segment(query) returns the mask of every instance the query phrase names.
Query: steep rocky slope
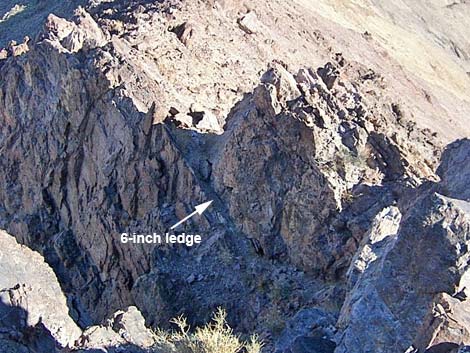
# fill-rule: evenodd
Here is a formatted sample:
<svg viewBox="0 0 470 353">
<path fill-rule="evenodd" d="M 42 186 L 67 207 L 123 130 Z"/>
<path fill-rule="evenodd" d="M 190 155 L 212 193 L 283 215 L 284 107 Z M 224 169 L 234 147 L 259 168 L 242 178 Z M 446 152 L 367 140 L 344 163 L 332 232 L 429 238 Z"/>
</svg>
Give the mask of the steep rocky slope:
<svg viewBox="0 0 470 353">
<path fill-rule="evenodd" d="M 265 352 L 308 352 L 323 346 L 325 352 L 399 352 L 450 343 L 452 347 L 468 343 L 466 317 L 455 313 L 468 310 L 466 301 L 455 301 L 451 296 L 466 290 L 469 224 L 468 188 L 470 150 L 467 139 L 447 146 L 441 159 L 442 147 L 456 137 L 468 136 L 468 102 L 451 79 L 444 85 L 383 54 L 381 43 L 317 17 L 303 4 L 237 2 L 117 1 L 107 2 L 91 1 L 69 21 L 50 14 L 36 39 L 22 45 L 11 46 L 0 61 L 0 166 L 7 172 L 0 175 L 0 224 L 22 244 L 40 253 L 53 270 L 66 297 L 67 308 L 56 308 L 66 336 L 77 336 L 78 326 L 86 331 L 81 341 L 63 341 L 46 321 L 42 322 L 57 344 L 85 349 L 132 344 L 132 349 L 152 345 L 130 328 L 115 332 L 123 320 L 144 330 L 138 307 L 148 325 L 167 327 L 170 319 L 184 313 L 192 324 L 204 324 L 219 305 L 227 309 L 229 323 L 240 333 L 258 332 L 266 343 Z M 122 243 L 121 232 L 163 232 L 207 199 L 215 202 L 204 216 L 189 222 L 184 230 L 203 235 L 203 243 L 192 248 Z M 432 319 L 435 307 L 445 307 L 438 326 Z M 23 281 L 34 287 L 44 283 L 32 276 Z M 2 250 L 2 261 L 8 266 L 9 253 Z M 26 341 L 9 336 L 9 340 L 24 345 Z M 1 285 L 10 292 L 18 283 Z M 454 324 L 464 333 L 455 335 Z"/>
<path fill-rule="evenodd" d="M 350 269 L 349 284 L 351 288 L 339 318 L 339 327 L 344 327 L 337 352 L 365 351 L 388 352 L 392 347 L 394 351 L 404 351 L 411 345 L 419 351 L 442 343 L 469 344 L 467 317 L 462 312 L 469 310 L 466 301 L 468 287 L 468 245 L 470 206 L 468 192 L 458 192 L 463 186 L 467 189 L 469 179 L 465 177 L 470 159 L 469 140 L 464 140 L 451 145 L 445 155 L 439 171 L 443 181 L 437 184 L 425 185 L 417 189 L 413 199 L 400 207 L 402 214 L 401 222 L 398 210 L 390 210 L 379 216 L 379 223 L 364 240 L 364 247 Z M 457 159 L 466 166 L 460 175 L 454 171 Z M 371 329 L 371 322 L 377 321 L 376 326 Z M 449 327 L 440 321 L 450 321 Z M 354 348 L 354 342 L 360 342 L 360 346 Z M 458 293 L 457 299 L 448 298 Z M 454 181 L 449 183 L 449 177 Z M 457 316 L 463 314 L 463 319 Z"/>
<path fill-rule="evenodd" d="M 334 1 L 330 0 L 315 2 L 296 0 L 301 6 L 312 7 L 321 15 L 348 28 L 361 33 L 365 33 L 383 46 L 391 56 L 405 68 L 432 85 L 436 85 L 455 94 L 464 100 L 468 101 L 467 89 L 468 85 L 468 72 L 470 72 L 470 43 L 468 37 L 468 17 L 470 13 L 470 7 L 467 1 L 430 0 L 425 2 L 408 0 L 400 1 L 385 1 L 381 0 L 363 1 Z"/>
<path fill-rule="evenodd" d="M 82 331 L 69 316 L 65 298 L 52 270 L 44 261 L 41 255 L 17 243 L 14 238 L 1 230 L 0 235 L 0 243 L 2 250 L 0 265 L 4 272 L 0 284 L 0 315 L 0 341 L 2 352 L 53 352 L 62 348 L 90 349 L 111 346 L 133 346 L 135 351 L 141 351 L 140 347 L 148 347 L 153 345 L 155 335 L 144 326 L 144 319 L 135 307 L 130 307 L 123 311 L 116 312 L 106 326 L 94 326 Z"/>
</svg>

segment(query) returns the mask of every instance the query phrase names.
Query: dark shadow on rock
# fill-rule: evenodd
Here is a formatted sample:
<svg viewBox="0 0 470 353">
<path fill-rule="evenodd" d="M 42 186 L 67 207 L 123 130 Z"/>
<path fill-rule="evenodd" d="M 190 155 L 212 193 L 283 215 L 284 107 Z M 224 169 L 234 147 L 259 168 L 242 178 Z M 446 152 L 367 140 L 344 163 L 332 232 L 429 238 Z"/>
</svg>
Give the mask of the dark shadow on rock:
<svg viewBox="0 0 470 353">
<path fill-rule="evenodd" d="M 23 353 L 29 352 L 40 353 L 50 353 L 59 352 L 61 348 L 49 331 L 41 322 L 32 327 L 27 325 L 28 313 L 23 308 L 11 306 L 5 303 L 0 299 L 0 352 Z"/>
<path fill-rule="evenodd" d="M 290 350 L 285 353 L 333 353 L 336 347 L 335 343 L 333 341 L 321 338 L 307 337 L 303 336 L 296 339 Z"/>
<path fill-rule="evenodd" d="M 376 156 L 377 160 L 376 162 L 379 169 L 385 176 L 386 180 L 396 180 L 402 176 L 405 172 L 405 167 L 403 164 L 403 159 L 400 151 L 397 146 L 390 142 L 390 140 L 388 137 L 381 133 L 372 132 L 368 138 L 368 143 L 375 148 L 377 154 Z"/>
<path fill-rule="evenodd" d="M 28 318 L 28 312 L 22 308 L 6 304 L 0 297 L 0 353 L 61 353 L 65 352 L 110 353 L 145 353 L 149 351 L 132 344 L 121 345 L 112 347 L 107 347 L 92 349 L 71 349 L 62 347 L 51 334 L 41 321 L 34 326 L 28 326 L 27 322 Z"/>
<path fill-rule="evenodd" d="M 327 279 L 336 280 L 343 278 L 357 249 L 357 247 L 370 227 L 376 216 L 380 212 L 385 208 L 393 205 L 406 193 L 407 187 L 405 183 L 397 182 L 389 182 L 382 185 L 377 185 L 357 184 L 351 191 L 351 200 L 345 204 L 343 210 L 335 215 L 330 221 L 332 228 L 331 236 L 334 237 L 341 235 L 342 247 L 338 250 L 337 259 L 331 262 Z"/>
<path fill-rule="evenodd" d="M 429 348 L 424 352 L 427 353 L 448 353 L 452 352 L 456 349 L 459 348 L 459 345 L 455 343 L 451 342 L 442 342 L 440 343 L 435 345 Z"/>
</svg>

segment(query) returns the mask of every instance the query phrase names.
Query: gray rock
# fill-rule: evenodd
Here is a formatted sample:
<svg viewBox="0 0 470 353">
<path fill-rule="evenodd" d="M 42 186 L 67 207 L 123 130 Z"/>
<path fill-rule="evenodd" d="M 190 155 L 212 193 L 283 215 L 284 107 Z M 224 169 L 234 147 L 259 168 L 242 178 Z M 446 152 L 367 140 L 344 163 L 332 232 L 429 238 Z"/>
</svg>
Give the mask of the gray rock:
<svg viewBox="0 0 470 353">
<path fill-rule="evenodd" d="M 450 149 L 455 155 L 449 152 L 440 168 L 442 180 L 440 184 L 424 187 L 418 190 L 410 204 L 403 207 L 404 213 L 397 233 L 383 244 L 382 250 L 374 253 L 376 257 L 359 277 L 343 306 L 338 324 L 343 333 L 338 335 L 338 347 L 335 352 L 402 352 L 412 345 L 421 352 L 432 346 L 434 350 L 451 348 L 467 342 L 467 303 L 451 297 L 467 278 L 467 269 L 465 265 L 470 257 L 468 250 L 468 235 L 470 231 L 470 207 L 469 202 L 437 194 L 435 190 L 445 190 L 448 195 L 457 196 L 463 181 L 454 175 L 466 175 L 467 164 L 460 169 L 446 168 L 449 160 L 466 154 L 463 149 Z M 436 314 L 435 308 L 441 308 L 440 314 Z M 461 148 L 468 148 L 465 144 L 460 144 Z"/>
<path fill-rule="evenodd" d="M 442 181 L 440 184 L 441 191 L 440 192 L 452 198 L 463 200 L 470 201 L 470 190 L 469 186 L 470 176 L 470 168 L 467 167 L 470 163 L 470 140 L 464 139 L 455 142 L 449 145 L 442 154 L 442 161 L 436 173 L 441 177 Z"/>
<path fill-rule="evenodd" d="M 45 262 L 41 255 L 17 243 L 14 237 L 0 230 L 0 266 L 2 273 L 0 280 L 0 299 L 1 303 L 0 312 L 0 325 L 23 335 L 27 332 L 40 324 L 63 346 L 72 346 L 81 333 L 79 328 L 68 315 L 68 309 L 65 298 L 55 275 L 51 268 Z"/>
<path fill-rule="evenodd" d="M 3 339 L 0 338 L 0 345 L 2 348 L 2 352 L 5 353 L 31 353 L 31 351 L 26 347 L 25 346 L 15 342 L 13 340 Z"/>
<path fill-rule="evenodd" d="M 326 86 L 328 90 L 332 89 L 339 76 L 339 72 L 337 68 L 330 62 L 323 67 L 317 70 L 318 74 L 322 79 Z"/>
<path fill-rule="evenodd" d="M 125 311 L 121 311 L 114 314 L 112 327 L 114 331 L 118 332 L 126 341 L 139 347 L 149 347 L 153 345 L 155 341 L 153 334 L 145 326 L 145 320 L 139 310 L 135 307 L 131 306 Z"/>
<path fill-rule="evenodd" d="M 313 308 L 311 309 L 303 309 L 296 314 L 287 324 L 276 344 L 275 353 L 311 352 L 333 352 L 336 345 L 327 339 L 333 337 L 334 331 L 335 317 L 319 308 Z"/>
<path fill-rule="evenodd" d="M 286 353 L 333 353 L 336 346 L 334 342 L 330 340 L 320 338 L 306 337 L 298 337 L 294 342 L 291 349 L 286 351 Z"/>
</svg>

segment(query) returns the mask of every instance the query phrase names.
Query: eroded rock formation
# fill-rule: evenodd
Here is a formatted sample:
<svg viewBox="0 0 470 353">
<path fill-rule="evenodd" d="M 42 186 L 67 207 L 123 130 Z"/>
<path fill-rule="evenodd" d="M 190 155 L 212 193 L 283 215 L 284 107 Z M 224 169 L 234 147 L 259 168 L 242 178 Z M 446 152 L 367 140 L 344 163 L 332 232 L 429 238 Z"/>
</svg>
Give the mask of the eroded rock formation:
<svg viewBox="0 0 470 353">
<path fill-rule="evenodd" d="M 430 108 L 408 109 L 395 101 L 388 81 L 374 70 L 333 50 L 319 32 L 308 33 L 304 48 L 317 48 L 322 65 L 312 65 L 306 49 L 294 57 L 292 44 L 280 26 L 270 23 L 265 15 L 235 1 L 205 3 L 199 7 L 190 2 L 92 1 L 69 20 L 50 15 L 37 38 L 27 42 L 27 50 L 0 57 L 0 165 L 5 172 L 0 175 L 0 226 L 18 240 L 1 232 L 5 247 L 0 254 L 1 266 L 23 277 L 6 277 L 0 287 L 8 307 L 15 307 L 15 326 L 5 339 L 14 351 L 27 351 L 30 344 L 53 349 L 68 346 L 84 350 L 123 345 L 137 351 L 152 346 L 153 336 L 146 326 L 167 326 L 170 318 L 184 313 L 192 324 L 204 324 L 219 305 L 227 308 L 229 322 L 239 333 L 259 332 L 266 343 L 266 352 L 307 352 L 322 346 L 323 352 L 423 352 L 434 347 L 455 349 L 468 343 L 467 297 L 468 265 L 470 147 L 467 139 L 449 145 L 440 158 L 444 140 L 413 115 Z M 193 210 L 194 206 L 209 199 L 215 203 L 203 216 L 186 224 L 185 230 L 203 235 L 203 244 L 193 247 L 125 244 L 120 241 L 121 232 L 161 233 Z M 268 49 L 270 30 L 285 41 L 287 55 Z M 38 275 L 24 270 L 28 255 L 38 263 Z M 25 339 L 27 330 L 34 338 L 47 331 L 48 342 Z M 37 288 L 51 282 L 51 292 L 37 297 Z M 208 16 L 190 22 L 190 11 Z M 18 254 L 19 262 L 11 263 L 9 249 Z M 26 297 L 38 304 L 35 309 L 23 304 Z M 53 309 L 49 300 L 54 295 L 60 299 Z M 257 48 L 254 56 L 237 55 Z"/>
</svg>

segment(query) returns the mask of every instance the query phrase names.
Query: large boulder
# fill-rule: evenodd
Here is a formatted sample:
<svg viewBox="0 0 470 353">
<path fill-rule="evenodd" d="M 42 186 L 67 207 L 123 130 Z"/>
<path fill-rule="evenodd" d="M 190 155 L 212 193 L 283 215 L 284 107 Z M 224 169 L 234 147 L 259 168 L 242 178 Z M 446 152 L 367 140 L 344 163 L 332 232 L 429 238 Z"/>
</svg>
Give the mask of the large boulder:
<svg viewBox="0 0 470 353">
<path fill-rule="evenodd" d="M 422 168 L 409 150 L 411 146 L 401 147 L 389 136 L 391 128 L 388 118 L 364 106 L 356 87 L 343 79 L 338 70 L 337 89 L 329 90 L 323 79 L 313 69 L 302 69 L 295 75 L 289 72 L 282 62 L 274 61 L 251 96 L 240 103 L 228 118 L 224 135 L 211 169 L 215 189 L 227 205 L 231 218 L 235 219 L 240 231 L 258 242 L 263 254 L 273 259 L 287 260 L 309 273 L 335 278 L 343 273 L 375 214 L 394 200 L 388 199 L 390 182 L 401 180 L 416 184 L 433 173 L 426 166 Z M 370 119 L 372 114 L 380 116 L 382 121 Z M 398 126 L 394 134 L 406 134 Z"/>
<path fill-rule="evenodd" d="M 150 347 L 155 343 L 155 338 L 153 334 L 145 325 L 145 321 L 142 315 L 136 307 L 131 306 L 124 311 L 120 311 L 116 312 L 106 325 L 94 326 L 87 328 L 83 333 L 78 342 L 77 346 L 86 350 L 103 348 L 104 347 L 115 347 L 129 345 L 137 348 L 139 347 L 143 349 Z"/>
<path fill-rule="evenodd" d="M 442 180 L 440 184 L 441 193 L 453 198 L 470 201 L 470 168 L 468 167 L 470 164 L 470 140 L 466 139 L 462 139 L 450 144 L 443 153 L 442 158 L 442 162 L 437 171 Z"/>
<path fill-rule="evenodd" d="M 468 174 L 468 164 L 462 162 L 468 155 L 468 141 L 463 141 L 449 147 L 440 168 L 442 182 L 434 185 L 425 185 L 413 193 L 410 201 L 401 207 L 403 215 L 398 228 L 394 221 L 391 233 L 374 246 L 364 244 L 361 251 L 349 270 L 350 282 L 353 286 L 343 306 L 338 323 L 341 332 L 338 336 L 337 353 L 348 352 L 402 352 L 408 349 L 423 352 L 427 349 L 453 348 L 468 342 L 468 302 L 450 298 L 454 295 L 462 299 L 466 297 L 465 286 L 468 281 L 468 263 L 470 259 L 470 204 L 466 199 L 465 186 L 469 180 L 458 176 Z M 370 238 L 380 231 L 374 226 Z"/>
</svg>

